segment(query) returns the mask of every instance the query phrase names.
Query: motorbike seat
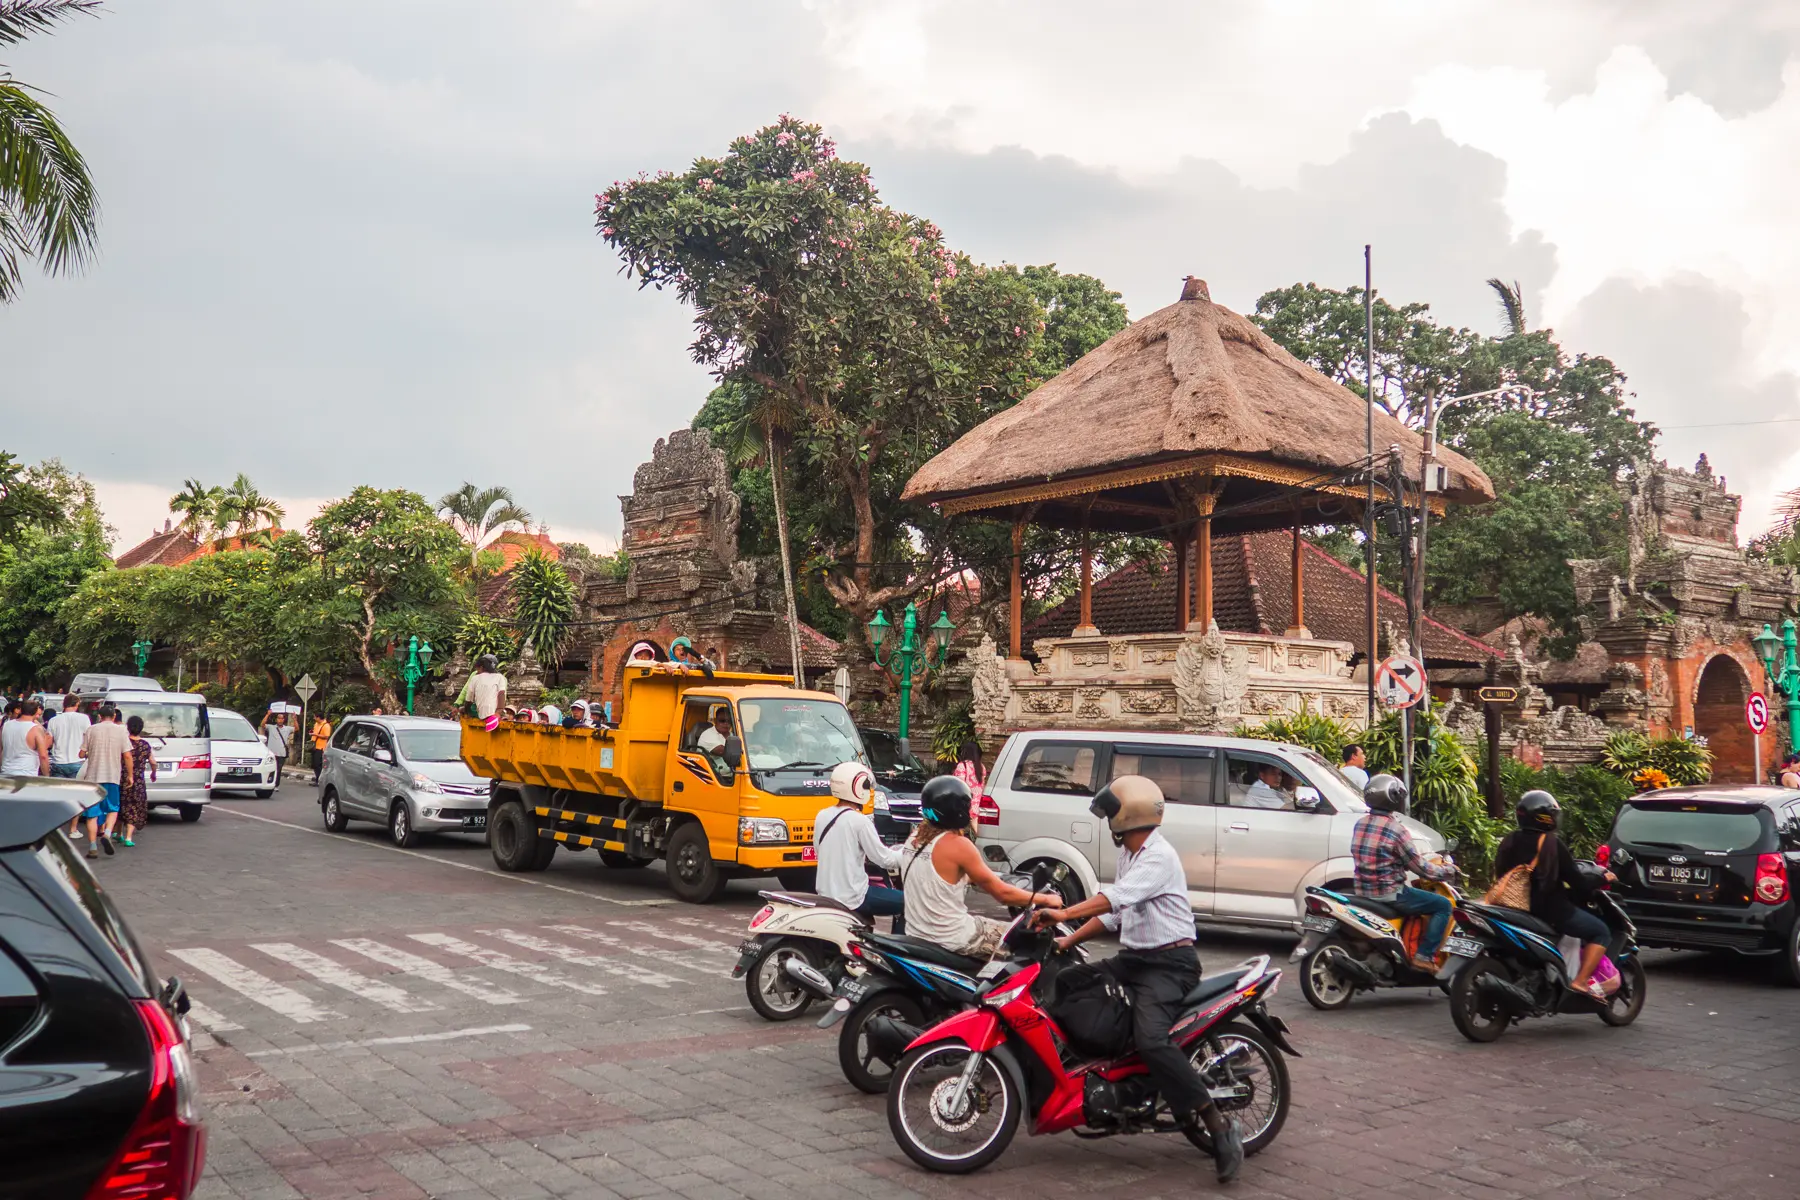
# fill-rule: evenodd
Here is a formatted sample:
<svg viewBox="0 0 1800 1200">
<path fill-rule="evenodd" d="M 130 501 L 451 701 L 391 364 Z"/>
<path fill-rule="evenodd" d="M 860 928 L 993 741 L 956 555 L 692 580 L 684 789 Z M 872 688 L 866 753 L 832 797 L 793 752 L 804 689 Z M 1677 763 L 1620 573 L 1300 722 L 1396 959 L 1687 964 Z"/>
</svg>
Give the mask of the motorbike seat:
<svg viewBox="0 0 1800 1200">
<path fill-rule="evenodd" d="M 851 913 L 856 912 L 852 908 L 830 897 L 819 894 L 787 891 L 765 891 L 758 894 L 767 900 L 791 899 L 812 907 L 831 909 Z"/>
<path fill-rule="evenodd" d="M 1240 969 L 1202 977 L 1192 989 L 1182 997 L 1181 1003 L 1185 1006 L 1198 1005 L 1219 997 L 1233 990 L 1242 973 Z"/>
<path fill-rule="evenodd" d="M 1405 915 L 1389 902 L 1358 896 L 1347 897 L 1348 901 L 1352 906 L 1387 919 L 1400 919 Z"/>
<path fill-rule="evenodd" d="M 1505 906 L 1470 903 L 1466 906 L 1485 917 L 1553 939 L 1562 936 L 1543 920 L 1525 911 Z"/>
<path fill-rule="evenodd" d="M 903 935 L 869 934 L 863 939 L 879 950 L 973 975 L 986 965 L 987 959 L 956 954 L 935 943 Z"/>
</svg>

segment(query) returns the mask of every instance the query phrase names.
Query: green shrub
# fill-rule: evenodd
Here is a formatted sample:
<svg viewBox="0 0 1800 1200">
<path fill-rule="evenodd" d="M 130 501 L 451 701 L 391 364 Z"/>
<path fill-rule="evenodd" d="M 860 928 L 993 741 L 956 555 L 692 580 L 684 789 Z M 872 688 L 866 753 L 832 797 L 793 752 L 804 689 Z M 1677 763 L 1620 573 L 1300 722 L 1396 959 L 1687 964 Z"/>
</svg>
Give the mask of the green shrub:
<svg viewBox="0 0 1800 1200">
<path fill-rule="evenodd" d="M 969 702 L 963 702 L 952 706 L 943 714 L 933 732 L 932 748 L 935 759 L 941 763 L 956 763 L 960 748 L 964 741 L 978 737 Z"/>
<path fill-rule="evenodd" d="M 1612 733 L 1606 740 L 1600 765 L 1618 777 L 1628 780 L 1646 767 L 1662 771 L 1674 785 L 1691 785 L 1706 782 L 1711 776 L 1712 754 L 1702 743 L 1679 736 L 1669 736 L 1652 739 L 1636 731 L 1625 730 Z"/>
<path fill-rule="evenodd" d="M 1239 726 L 1234 732 L 1235 736 L 1261 739 L 1304 746 L 1315 751 L 1335 765 L 1341 761 L 1343 747 L 1357 740 L 1349 726 L 1335 719 L 1311 713 L 1303 713 L 1297 716 L 1275 717 L 1253 726 Z"/>
<path fill-rule="evenodd" d="M 1502 765 L 1502 787 L 1509 807 L 1516 804 L 1520 795 L 1535 788 L 1547 791 L 1557 799 L 1563 810 L 1562 836 L 1577 857 L 1588 858 L 1606 837 L 1619 807 L 1634 792 L 1630 781 L 1615 774 L 1611 767 L 1588 765 L 1565 770 L 1550 768 L 1535 770 L 1516 760 L 1508 759 Z"/>
</svg>

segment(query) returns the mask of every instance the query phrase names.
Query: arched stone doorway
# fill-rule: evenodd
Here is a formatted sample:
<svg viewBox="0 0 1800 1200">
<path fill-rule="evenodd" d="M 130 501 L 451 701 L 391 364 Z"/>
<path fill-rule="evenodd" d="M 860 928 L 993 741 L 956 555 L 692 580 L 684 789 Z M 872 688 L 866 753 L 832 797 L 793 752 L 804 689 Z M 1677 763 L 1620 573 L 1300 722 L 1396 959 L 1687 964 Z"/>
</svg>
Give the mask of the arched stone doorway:
<svg viewBox="0 0 1800 1200">
<path fill-rule="evenodd" d="M 1753 783 L 1757 777 L 1752 737 L 1744 719 L 1744 706 L 1752 686 L 1744 668 L 1729 655 L 1719 654 L 1712 658 L 1703 669 L 1695 695 L 1694 726 L 1696 734 L 1705 738 L 1713 756 L 1713 782 Z"/>
</svg>

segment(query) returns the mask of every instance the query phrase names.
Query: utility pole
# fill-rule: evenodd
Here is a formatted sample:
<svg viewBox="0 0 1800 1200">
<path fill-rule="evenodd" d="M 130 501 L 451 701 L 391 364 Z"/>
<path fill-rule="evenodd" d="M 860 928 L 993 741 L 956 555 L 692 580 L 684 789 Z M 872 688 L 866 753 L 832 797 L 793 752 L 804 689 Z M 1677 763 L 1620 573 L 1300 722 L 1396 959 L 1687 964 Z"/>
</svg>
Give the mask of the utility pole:
<svg viewBox="0 0 1800 1200">
<path fill-rule="evenodd" d="M 1375 499 L 1373 433 L 1375 399 L 1373 390 L 1374 350 L 1372 303 L 1372 246 L 1365 243 L 1365 337 L 1366 436 L 1365 465 L 1367 473 L 1364 517 L 1366 581 L 1367 637 L 1365 670 L 1367 678 L 1366 725 L 1372 729 L 1376 720 L 1375 668 L 1378 660 L 1378 625 L 1374 506 Z"/>
</svg>

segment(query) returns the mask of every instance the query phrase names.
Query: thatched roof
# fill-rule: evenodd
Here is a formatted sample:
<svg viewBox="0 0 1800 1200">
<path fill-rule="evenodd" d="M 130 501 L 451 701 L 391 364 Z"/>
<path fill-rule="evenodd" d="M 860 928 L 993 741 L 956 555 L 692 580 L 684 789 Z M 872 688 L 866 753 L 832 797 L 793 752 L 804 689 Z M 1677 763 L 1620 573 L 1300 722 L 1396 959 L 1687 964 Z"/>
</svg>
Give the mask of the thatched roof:
<svg viewBox="0 0 1800 1200">
<path fill-rule="evenodd" d="M 1203 281 L 1190 277 L 1181 300 L 1130 325 L 1010 409 L 977 426 L 927 463 L 909 482 L 903 496 L 958 512 L 1036 504 L 1032 519 L 1040 524 L 1076 525 L 1088 505 L 1095 528 L 1151 530 L 1193 510 L 1177 504 L 1181 487 L 1210 478 L 1223 486 L 1215 532 L 1276 527 L 1293 519 L 1298 504 L 1303 520 L 1345 520 L 1360 489 L 1330 478 L 1364 457 L 1366 401 L 1290 355 L 1246 318 L 1212 302 Z M 1451 472 L 1445 499 L 1463 504 L 1493 499 L 1493 485 L 1473 462 L 1440 446 L 1436 458 Z M 1419 477 L 1421 437 L 1377 408 L 1375 415 L 1376 453 L 1399 444 L 1408 479 Z M 1319 489 L 1311 499 L 1296 499 L 1295 487 Z"/>
</svg>

